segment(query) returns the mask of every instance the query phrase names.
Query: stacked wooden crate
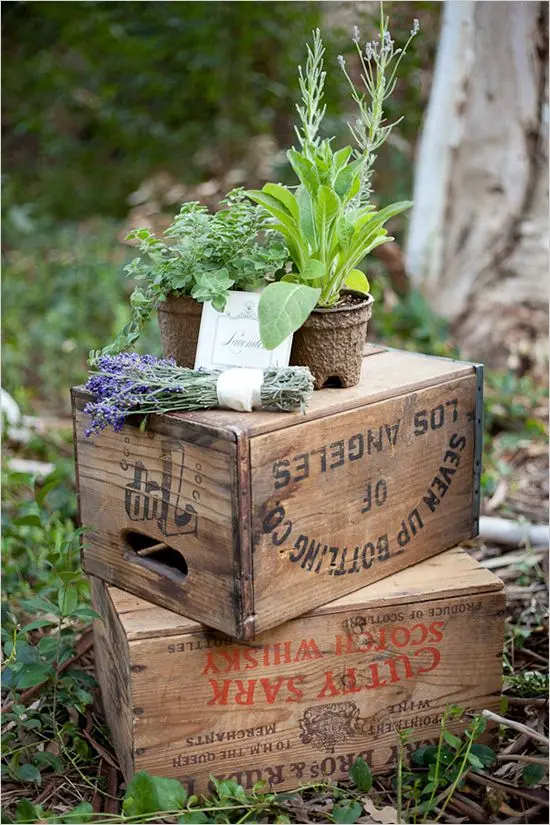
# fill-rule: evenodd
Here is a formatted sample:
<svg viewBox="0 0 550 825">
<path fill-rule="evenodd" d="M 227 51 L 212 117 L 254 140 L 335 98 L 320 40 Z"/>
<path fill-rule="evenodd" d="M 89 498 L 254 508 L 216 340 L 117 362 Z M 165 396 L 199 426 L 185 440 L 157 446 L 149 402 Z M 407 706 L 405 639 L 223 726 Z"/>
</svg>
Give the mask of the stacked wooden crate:
<svg viewBox="0 0 550 825">
<path fill-rule="evenodd" d="M 376 770 L 391 762 L 397 729 L 412 727 L 412 740 L 434 738 L 445 705 L 451 702 L 467 708 L 495 707 L 500 686 L 500 655 L 503 630 L 503 585 L 461 552 L 445 550 L 476 534 L 479 510 L 482 380 L 480 366 L 372 347 L 367 350 L 359 387 L 316 391 L 307 414 L 210 412 L 150 416 L 144 429 L 130 423 L 120 432 L 85 438 L 84 391 L 73 390 L 81 521 L 88 528 L 82 561 L 93 582 L 94 601 L 104 620 L 96 625 L 96 654 L 106 713 L 126 776 L 137 767 L 180 778 L 199 791 L 205 791 L 209 775 L 237 775 L 246 787 L 261 773 L 273 786 L 289 787 L 305 777 L 345 775 L 352 754 L 365 753 Z"/>
</svg>

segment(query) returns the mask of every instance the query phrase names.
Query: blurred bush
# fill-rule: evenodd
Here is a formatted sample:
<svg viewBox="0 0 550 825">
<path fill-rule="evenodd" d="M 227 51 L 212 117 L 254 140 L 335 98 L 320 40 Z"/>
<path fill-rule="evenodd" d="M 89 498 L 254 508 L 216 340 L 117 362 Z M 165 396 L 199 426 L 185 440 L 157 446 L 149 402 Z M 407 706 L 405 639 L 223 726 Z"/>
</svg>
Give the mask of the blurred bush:
<svg viewBox="0 0 550 825">
<path fill-rule="evenodd" d="M 124 215 L 127 197 L 153 169 L 163 169 L 188 182 L 201 176 L 196 154 L 210 147 L 223 167 L 234 163 L 247 139 L 259 133 L 274 133 L 284 141 L 289 139 L 297 87 L 296 66 L 303 56 L 305 39 L 320 20 L 319 4 L 312 2 L 235 3 L 231 2 L 6 2 L 3 7 L 3 84 L 4 154 L 8 175 L 14 176 L 27 201 L 40 202 L 44 209 L 61 219 L 80 219 L 99 209 L 102 214 Z"/>
</svg>

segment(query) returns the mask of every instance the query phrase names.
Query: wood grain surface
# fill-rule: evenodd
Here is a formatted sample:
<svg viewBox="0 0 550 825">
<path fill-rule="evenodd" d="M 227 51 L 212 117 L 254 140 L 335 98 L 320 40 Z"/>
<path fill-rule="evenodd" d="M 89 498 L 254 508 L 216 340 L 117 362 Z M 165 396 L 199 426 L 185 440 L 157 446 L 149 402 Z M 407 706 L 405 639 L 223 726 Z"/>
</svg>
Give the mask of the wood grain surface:
<svg viewBox="0 0 550 825">
<path fill-rule="evenodd" d="M 251 439 L 252 530 L 254 538 L 254 569 L 256 632 L 261 632 L 287 619 L 393 573 L 473 535 L 474 442 L 475 438 L 475 374 L 462 378 L 282 430 L 276 436 L 262 435 Z"/>
<path fill-rule="evenodd" d="M 291 621 L 258 637 L 253 643 L 236 643 L 222 634 L 195 625 L 186 632 L 176 632 L 171 619 L 162 627 L 168 611 L 129 603 L 127 595 L 109 588 L 109 600 L 101 605 L 123 629 L 128 642 L 129 668 L 112 667 L 112 659 L 105 657 L 98 675 L 107 704 L 130 669 L 130 705 L 133 716 L 133 753 L 129 753 L 128 736 L 112 731 L 122 766 L 181 779 L 192 792 L 207 792 L 210 773 L 219 778 L 233 778 L 247 787 L 264 778 L 276 791 L 326 777 L 336 780 L 346 777 L 353 760 L 361 754 L 375 772 L 386 769 L 397 760 L 398 730 L 410 729 L 410 743 L 434 741 L 438 737 L 440 716 L 449 703 L 467 709 L 499 708 L 504 612 L 503 583 L 454 552 L 438 557 L 445 562 L 436 568 L 431 559 L 395 576 L 411 579 L 411 589 L 418 590 L 423 574 L 433 588 L 402 601 L 408 583 L 402 582 L 398 598 L 381 582 L 362 589 L 360 605 L 356 594 L 341 600 L 336 611 L 325 609 Z M 450 730 L 460 731 L 467 723 L 455 722 Z M 100 634 L 97 645 L 110 642 Z"/>
</svg>

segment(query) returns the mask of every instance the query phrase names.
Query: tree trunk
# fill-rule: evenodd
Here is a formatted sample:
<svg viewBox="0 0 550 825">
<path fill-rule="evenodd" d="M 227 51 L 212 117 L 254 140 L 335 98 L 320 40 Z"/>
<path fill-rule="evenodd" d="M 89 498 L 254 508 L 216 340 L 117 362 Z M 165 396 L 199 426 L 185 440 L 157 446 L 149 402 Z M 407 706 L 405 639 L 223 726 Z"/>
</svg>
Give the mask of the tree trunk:
<svg viewBox="0 0 550 825">
<path fill-rule="evenodd" d="M 414 190 L 414 202 L 407 247 L 407 265 L 413 283 L 425 293 L 433 309 L 450 320 L 464 354 L 492 365 L 546 373 L 546 337 L 548 313 L 548 55 L 547 2 L 481 2 L 456 0 L 445 5 L 434 83 L 419 147 Z"/>
</svg>

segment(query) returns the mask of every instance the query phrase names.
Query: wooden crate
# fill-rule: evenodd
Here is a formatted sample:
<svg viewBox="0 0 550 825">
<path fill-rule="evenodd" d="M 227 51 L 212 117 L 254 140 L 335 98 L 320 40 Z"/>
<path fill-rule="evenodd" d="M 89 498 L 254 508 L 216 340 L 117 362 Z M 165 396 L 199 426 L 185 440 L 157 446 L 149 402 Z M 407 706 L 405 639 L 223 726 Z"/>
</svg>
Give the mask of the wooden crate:
<svg viewBox="0 0 550 825">
<path fill-rule="evenodd" d="M 95 621 L 95 657 L 104 706 L 121 766 L 127 780 L 137 769 L 182 780 L 191 792 L 206 793 L 210 773 L 218 778 L 233 778 L 247 788 L 262 778 L 279 790 L 325 777 L 344 778 L 355 758 L 361 754 L 374 771 L 383 771 L 396 762 L 398 740 L 396 731 L 410 729 L 410 743 L 429 743 L 438 738 L 441 714 L 450 703 L 467 710 L 499 709 L 505 600 L 502 582 L 461 550 L 452 549 L 267 632 L 252 643 L 236 642 L 225 635 L 93 579 L 94 604 L 105 621 Z M 450 730 L 461 732 L 465 722 L 451 723 Z"/>
<path fill-rule="evenodd" d="M 73 390 L 78 483 L 82 524 L 90 527 L 83 551 L 84 570 L 111 584 L 244 640 L 446 549 L 477 533 L 481 444 L 482 368 L 461 362 L 371 347 L 364 360 L 362 383 L 354 388 L 315 392 L 308 414 L 212 412 L 150 416 L 145 432 L 135 424 L 91 438 L 83 436 L 89 418 L 81 411 L 89 396 L 80 389 Z"/>
</svg>

